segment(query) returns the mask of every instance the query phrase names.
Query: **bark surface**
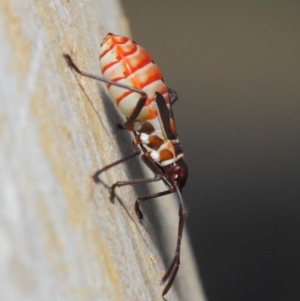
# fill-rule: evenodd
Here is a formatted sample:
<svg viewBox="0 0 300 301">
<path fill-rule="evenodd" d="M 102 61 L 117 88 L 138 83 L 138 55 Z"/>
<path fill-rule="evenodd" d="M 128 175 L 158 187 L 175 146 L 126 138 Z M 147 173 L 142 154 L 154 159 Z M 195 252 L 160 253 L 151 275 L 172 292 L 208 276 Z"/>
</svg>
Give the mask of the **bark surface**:
<svg viewBox="0 0 300 301">
<path fill-rule="evenodd" d="M 178 203 L 170 198 L 152 201 L 142 207 L 145 217 L 140 223 L 134 212 L 134 204 L 139 188 L 123 187 L 117 190 L 117 198 L 111 203 L 107 186 L 119 180 L 143 176 L 138 160 L 111 169 L 101 176 L 103 184 L 96 185 L 91 177 L 96 170 L 131 152 L 131 138 L 127 133 L 117 130 L 116 125 L 122 118 L 108 97 L 104 85 L 81 77 L 70 70 L 63 58 L 63 53 L 69 53 L 80 68 L 91 73 L 99 74 L 98 55 L 101 41 L 107 32 L 129 35 L 127 22 L 117 1 L 17 0 L 0 0 L 0 39 L 1 43 L 0 70 L 0 235 L 0 300 L 7 300 L 161 300 L 162 287 L 160 280 L 173 255 L 175 247 L 178 217 Z M 185 234 L 182 252 L 182 264 L 174 286 L 166 296 L 166 300 L 204 300 L 202 289 L 198 279 L 195 263 Z M 164 189 L 155 185 L 155 190 Z"/>
</svg>

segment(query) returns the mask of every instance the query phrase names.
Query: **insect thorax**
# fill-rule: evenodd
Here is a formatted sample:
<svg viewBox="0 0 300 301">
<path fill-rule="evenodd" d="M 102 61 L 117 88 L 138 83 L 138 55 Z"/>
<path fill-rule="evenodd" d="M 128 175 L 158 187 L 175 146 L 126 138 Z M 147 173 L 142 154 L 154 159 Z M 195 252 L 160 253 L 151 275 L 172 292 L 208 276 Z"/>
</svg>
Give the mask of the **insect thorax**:
<svg viewBox="0 0 300 301">
<path fill-rule="evenodd" d="M 150 154 L 151 158 L 157 163 L 162 166 L 165 166 L 173 163 L 183 157 L 183 151 L 179 140 L 171 140 L 166 138 L 158 119 L 154 119 L 142 122 L 137 120 L 134 124 L 133 129 L 135 133 L 135 140 L 137 144 L 142 144 L 147 150 Z"/>
</svg>

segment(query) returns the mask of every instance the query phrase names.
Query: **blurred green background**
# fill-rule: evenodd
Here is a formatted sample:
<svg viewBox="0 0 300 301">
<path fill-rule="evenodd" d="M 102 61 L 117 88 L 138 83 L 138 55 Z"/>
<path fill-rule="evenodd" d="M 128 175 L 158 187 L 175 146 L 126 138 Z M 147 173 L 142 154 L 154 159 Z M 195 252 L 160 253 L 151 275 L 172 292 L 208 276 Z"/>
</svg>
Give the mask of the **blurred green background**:
<svg viewBox="0 0 300 301">
<path fill-rule="evenodd" d="M 260 300 L 300 300 L 300 183 L 300 18 L 300 1 L 203 1 L 199 0 L 181 1 L 151 1 L 123 0 L 123 7 L 129 20 L 134 40 L 147 49 L 162 71 L 167 85 L 178 92 L 180 99 L 173 108 L 180 138 L 184 147 L 190 175 L 184 194 L 189 210 L 188 227 L 205 290 L 209 301 Z"/>
</svg>

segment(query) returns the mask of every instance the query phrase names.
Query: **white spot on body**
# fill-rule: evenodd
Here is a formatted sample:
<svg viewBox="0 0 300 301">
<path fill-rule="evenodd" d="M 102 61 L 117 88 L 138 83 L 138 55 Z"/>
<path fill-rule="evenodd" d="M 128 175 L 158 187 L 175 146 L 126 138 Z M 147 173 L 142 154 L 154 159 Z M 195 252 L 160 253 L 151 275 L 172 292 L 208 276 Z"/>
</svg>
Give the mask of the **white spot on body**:
<svg viewBox="0 0 300 301">
<path fill-rule="evenodd" d="M 142 126 L 140 122 L 139 123 L 138 121 L 134 123 L 133 130 L 137 132 L 141 129 Z"/>
<path fill-rule="evenodd" d="M 141 142 L 145 144 L 148 144 L 149 142 L 149 135 L 144 133 L 141 133 L 140 136 Z"/>
<path fill-rule="evenodd" d="M 160 157 L 159 153 L 156 151 L 151 151 L 150 156 L 151 154 L 151 158 L 155 161 L 159 161 Z"/>
</svg>

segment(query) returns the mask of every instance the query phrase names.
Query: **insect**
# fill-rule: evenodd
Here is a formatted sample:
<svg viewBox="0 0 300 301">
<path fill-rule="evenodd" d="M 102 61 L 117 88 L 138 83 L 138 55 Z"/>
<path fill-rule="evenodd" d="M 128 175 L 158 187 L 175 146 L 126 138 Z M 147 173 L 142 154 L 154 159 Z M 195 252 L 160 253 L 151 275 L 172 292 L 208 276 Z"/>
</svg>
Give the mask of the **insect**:
<svg viewBox="0 0 300 301">
<path fill-rule="evenodd" d="M 176 92 L 166 86 L 159 69 L 150 56 L 144 49 L 133 41 L 126 37 L 108 33 L 102 42 L 99 59 L 103 77 L 90 74 L 79 69 L 68 54 L 63 54 L 70 68 L 83 76 L 106 83 L 107 88 L 112 99 L 121 113 L 126 116 L 126 122 L 118 127 L 133 132 L 134 139 L 132 143 L 134 152 L 130 155 L 104 167 L 96 172 L 93 176 L 94 182 L 99 183 L 99 175 L 110 168 L 139 155 L 148 168 L 154 173 L 154 178 L 123 181 L 117 182 L 110 187 L 110 197 L 114 198 L 115 188 L 121 186 L 163 181 L 167 190 L 138 198 L 135 203 L 135 211 L 139 219 L 144 218 L 139 205 L 145 201 L 172 193 L 177 193 L 179 200 L 179 221 L 177 243 L 174 257 L 169 267 L 162 278 L 162 283 L 168 281 L 162 293 L 162 297 L 167 293 L 172 285 L 178 271 L 180 263 L 180 249 L 184 225 L 187 213 L 182 195 L 182 189 L 186 183 L 188 172 L 187 166 L 183 158 L 183 150 L 177 136 L 172 110 L 172 106 L 178 98 Z"/>
</svg>

